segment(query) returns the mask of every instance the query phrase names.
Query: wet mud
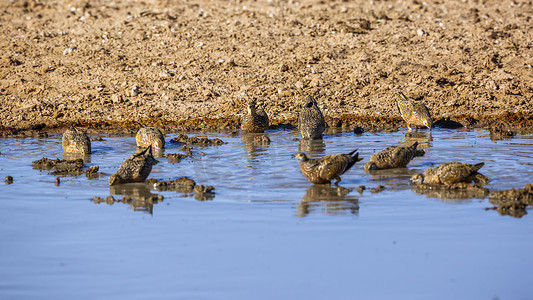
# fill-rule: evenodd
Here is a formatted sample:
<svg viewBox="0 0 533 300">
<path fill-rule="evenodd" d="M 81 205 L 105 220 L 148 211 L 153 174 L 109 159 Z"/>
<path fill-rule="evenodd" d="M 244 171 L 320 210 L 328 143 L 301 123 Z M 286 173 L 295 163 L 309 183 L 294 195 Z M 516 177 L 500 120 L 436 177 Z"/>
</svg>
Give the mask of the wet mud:
<svg viewBox="0 0 533 300">
<path fill-rule="evenodd" d="M 95 179 L 102 175 L 99 171 L 99 166 L 86 166 L 83 159 L 79 158 L 75 159 L 52 159 L 43 157 L 39 160 L 33 161 L 32 164 L 33 169 L 49 171 L 51 175 L 72 176 L 77 176 L 82 174 L 86 175 L 88 179 Z M 56 180 L 56 185 L 60 184 L 59 176 Z"/>
<path fill-rule="evenodd" d="M 171 139 L 170 142 L 173 143 L 181 143 L 187 145 L 196 145 L 205 147 L 210 146 L 219 146 L 224 144 L 224 142 L 220 139 L 216 138 L 214 139 L 210 139 L 206 137 L 188 137 L 188 135 L 184 134 L 180 134 L 176 137 Z"/>
<path fill-rule="evenodd" d="M 177 163 L 181 162 L 181 160 L 187 157 L 191 157 L 189 155 L 185 154 L 174 153 L 170 153 L 166 155 L 166 159 L 167 158 L 169 163 Z"/>
<path fill-rule="evenodd" d="M 489 194 L 489 202 L 497 207 L 496 209 L 500 215 L 508 215 L 519 218 L 527 214 L 526 207 L 533 207 L 533 184 L 528 184 L 522 189 L 512 189 L 500 191 L 494 191 Z"/>
<path fill-rule="evenodd" d="M 76 176 L 84 173 L 83 169 L 85 166 L 83 159 L 65 160 L 59 159 L 51 159 L 43 157 L 39 160 L 33 161 L 32 166 L 34 169 L 50 171 L 50 174 L 55 175 L 65 175 Z"/>
<path fill-rule="evenodd" d="M 479 183 L 461 182 L 450 185 L 446 185 L 428 184 L 421 183 L 412 185 L 411 190 L 417 194 L 422 195 L 429 197 L 434 197 L 442 199 L 453 200 L 463 200 L 475 198 L 482 199 L 486 198 L 490 191 Z"/>
<path fill-rule="evenodd" d="M 160 191 L 174 191 L 187 194 L 194 193 L 194 198 L 200 201 L 213 200 L 215 196 L 215 187 L 210 185 L 206 186 L 202 185 L 198 185 L 194 180 L 187 177 L 182 177 L 174 180 L 160 181 L 155 179 L 151 179 L 147 180 L 147 183 L 152 186 L 155 190 Z"/>
</svg>

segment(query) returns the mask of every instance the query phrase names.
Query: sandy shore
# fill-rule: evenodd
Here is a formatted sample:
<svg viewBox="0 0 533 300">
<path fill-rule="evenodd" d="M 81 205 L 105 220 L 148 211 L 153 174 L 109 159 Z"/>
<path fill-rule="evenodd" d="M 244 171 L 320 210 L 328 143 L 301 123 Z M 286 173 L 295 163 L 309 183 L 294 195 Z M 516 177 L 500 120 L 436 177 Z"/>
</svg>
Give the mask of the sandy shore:
<svg viewBox="0 0 533 300">
<path fill-rule="evenodd" d="M 75 1 L 2 1 L 0 5 L 0 129 L 8 135 L 21 129 L 52 130 L 75 124 L 89 128 L 119 130 L 136 127 L 138 123 L 176 129 L 237 128 L 247 100 L 244 94 L 257 97 L 269 115 L 272 124 L 294 124 L 305 93 L 313 94 L 325 114 L 329 126 L 376 128 L 391 130 L 404 126 L 394 102 L 393 91 L 402 90 L 405 94 L 426 104 L 437 123 L 450 119 L 463 125 L 527 131 L 533 129 L 533 4 L 529 1 L 294 1 L 263 0 L 253 1 Z"/>
</svg>

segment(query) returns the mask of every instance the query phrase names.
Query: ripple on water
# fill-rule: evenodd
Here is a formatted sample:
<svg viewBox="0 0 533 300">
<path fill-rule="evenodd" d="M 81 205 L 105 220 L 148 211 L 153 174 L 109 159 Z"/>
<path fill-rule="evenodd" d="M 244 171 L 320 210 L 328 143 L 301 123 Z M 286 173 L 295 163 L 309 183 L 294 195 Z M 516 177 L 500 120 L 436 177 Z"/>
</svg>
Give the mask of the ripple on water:
<svg viewBox="0 0 533 300">
<path fill-rule="evenodd" d="M 412 174 L 447 161 L 477 162 L 482 161 L 486 163 L 481 172 L 493 179 L 487 187 L 493 189 L 520 187 L 530 182 L 532 171 L 527 166 L 533 164 L 533 139 L 529 136 L 515 136 L 512 140 L 492 141 L 486 131 L 476 130 L 471 131 L 439 129 L 431 131 L 382 133 L 355 135 L 349 132 L 326 135 L 323 140 L 302 140 L 296 130 L 273 131 L 262 134 L 252 134 L 237 136 L 214 133 L 208 136 L 222 139 L 227 143 L 219 146 L 203 147 L 193 147 L 193 156 L 184 158 L 180 163 L 170 164 L 164 155 L 168 153 L 181 153 L 181 144 L 171 144 L 158 157 L 160 163 L 154 167 L 150 178 L 166 180 L 187 176 L 202 184 L 212 185 L 217 188 L 217 199 L 229 201 L 298 201 L 308 194 L 306 190 L 310 185 L 300 172 L 298 164 L 290 156 L 297 151 L 304 151 L 311 157 L 347 152 L 357 148 L 363 160 L 342 176 L 341 186 L 352 190 L 363 184 L 370 187 L 380 184 L 393 191 L 410 188 L 409 179 Z M 88 180 L 83 176 L 75 176 L 62 181 L 60 189 L 47 183 L 54 180 L 48 173 L 31 170 L 31 161 L 43 157 L 63 157 L 61 150 L 61 135 L 46 138 L 4 139 L 0 141 L 4 171 L 15 177 L 19 184 L 31 184 L 45 194 L 55 193 L 75 185 L 77 189 L 75 197 L 104 196 L 109 193 L 106 178 L 115 171 L 122 161 L 131 155 L 136 148 L 134 138 L 108 136 L 99 141 L 93 141 L 94 154 L 85 159 L 87 165 L 99 165 L 102 176 L 95 180 Z M 415 158 L 406 169 L 384 170 L 367 174 L 361 169 L 371 155 L 391 145 L 410 145 L 416 141 L 426 152 L 425 156 Z M 372 197 L 371 193 L 363 193 L 362 197 Z M 171 198 L 177 195 L 165 195 Z"/>
<path fill-rule="evenodd" d="M 201 290 L 203 298 L 251 298 L 238 295 L 257 295 L 257 291 L 272 298 L 280 298 L 272 290 L 292 291 L 299 297 L 312 298 L 325 290 L 337 292 L 337 298 L 345 298 L 355 290 L 363 298 L 391 298 L 392 294 L 383 294 L 395 282 L 394 295 L 408 294 L 414 298 L 431 298 L 442 293 L 441 300 L 465 294 L 469 298 L 520 298 L 524 293 L 518 287 L 527 287 L 531 265 L 529 258 L 532 245 L 530 217 L 526 215 L 520 220 L 499 217 L 497 212 L 482 210 L 491 206 L 486 197 L 445 190 L 420 191 L 409 184 L 410 175 L 447 161 L 486 162 L 481 172 L 492 179 L 488 189 L 521 188 L 533 180 L 533 140 L 531 136 L 516 136 L 509 140 L 492 141 L 486 131 L 437 129 L 430 131 L 354 134 L 348 131 L 327 135 L 320 141 L 302 141 L 295 130 L 266 131 L 266 138 L 250 139 L 219 133 L 201 135 L 224 140 L 224 145 L 205 147 L 192 146 L 192 157 L 183 157 L 179 163 L 169 163 L 166 154 L 185 153 L 180 144 L 167 143 L 149 177 L 164 181 L 187 177 L 204 186 L 215 186 L 214 197 L 195 197 L 194 193 L 157 189 L 143 182 L 109 187 L 108 179 L 123 161 L 136 151 L 135 139 L 131 137 L 104 136 L 102 140 L 93 142 L 93 153 L 85 166 L 99 166 L 100 175 L 91 180 L 85 175 L 60 177 L 60 184 L 56 186 L 55 176 L 32 168 L 32 161 L 42 158 L 63 158 L 60 135 L 47 138 L 0 139 L 0 170 L 2 177 L 13 175 L 14 184 L 0 184 L 0 236 L 2 243 L 0 250 L 0 277 L 7 281 L 0 290 L 2 298 L 31 298 L 35 295 L 49 295 L 79 299 L 80 289 L 89 300 L 113 293 L 126 297 L 174 298 L 178 295 L 197 295 Z M 344 175 L 339 185 L 310 185 L 291 154 L 303 150 L 312 157 L 348 152 L 356 148 L 363 159 Z M 413 160 L 406 168 L 365 173 L 363 167 L 371 155 L 391 145 L 410 145 L 416 141 L 427 154 Z M 416 295 L 404 289 L 417 281 Z M 498 276 L 503 273 L 521 276 Z M 167 140 L 178 135 L 169 133 Z"/>
</svg>

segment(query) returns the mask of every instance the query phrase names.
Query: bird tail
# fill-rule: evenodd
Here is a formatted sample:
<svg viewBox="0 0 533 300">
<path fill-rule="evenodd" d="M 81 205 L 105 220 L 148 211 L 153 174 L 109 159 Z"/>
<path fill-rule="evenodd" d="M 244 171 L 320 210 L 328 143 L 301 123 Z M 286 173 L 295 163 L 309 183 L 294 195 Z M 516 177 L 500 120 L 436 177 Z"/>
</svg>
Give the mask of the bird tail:
<svg viewBox="0 0 533 300">
<path fill-rule="evenodd" d="M 354 154 L 349 160 L 347 165 L 343 172 L 343 173 L 347 171 L 357 162 L 363 160 L 361 159 L 364 159 L 359 157 L 359 153 L 356 153 L 357 149 L 356 149 L 348 154 L 350 155 Z"/>
<path fill-rule="evenodd" d="M 352 151 L 347 154 L 351 156 L 359 149 L 357 147 L 356 149 L 355 149 Z"/>
<path fill-rule="evenodd" d="M 476 171 L 476 172 L 484 166 L 484 162 L 480 162 L 482 163 L 478 163 L 473 166 L 473 170 Z"/>
<path fill-rule="evenodd" d="M 136 157 L 143 156 L 153 156 L 152 151 L 152 147 L 150 144 L 147 148 L 136 154 L 138 156 Z"/>
</svg>

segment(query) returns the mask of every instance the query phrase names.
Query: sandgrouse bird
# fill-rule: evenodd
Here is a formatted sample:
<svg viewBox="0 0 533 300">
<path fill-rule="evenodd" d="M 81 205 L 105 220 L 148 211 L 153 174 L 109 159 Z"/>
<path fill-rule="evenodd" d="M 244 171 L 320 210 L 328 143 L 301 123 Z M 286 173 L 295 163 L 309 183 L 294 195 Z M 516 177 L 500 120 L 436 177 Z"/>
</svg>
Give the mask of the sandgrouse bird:
<svg viewBox="0 0 533 300">
<path fill-rule="evenodd" d="M 321 139 L 326 126 L 326 124 L 323 115 L 318 106 L 316 101 L 309 93 L 306 97 L 306 102 L 302 108 L 299 114 L 298 121 L 298 129 L 304 139 Z"/>
<path fill-rule="evenodd" d="M 157 128 L 151 127 L 144 127 L 140 128 L 136 135 L 136 143 L 138 147 L 145 148 L 149 146 L 152 146 L 154 150 L 157 149 L 164 149 L 165 145 L 165 141 L 164 136 L 161 131 Z"/>
<path fill-rule="evenodd" d="M 411 125 L 416 126 L 425 126 L 431 130 L 433 123 L 430 113 L 428 109 L 423 103 L 408 98 L 401 92 L 399 91 L 395 93 L 396 103 L 402 117 L 407 123 L 408 131 L 411 131 Z"/>
<path fill-rule="evenodd" d="M 90 140 L 86 134 L 75 127 L 71 126 L 64 133 L 62 137 L 62 142 L 63 152 L 67 153 L 91 154 L 91 144 Z"/>
<path fill-rule="evenodd" d="M 341 181 L 340 175 L 344 174 L 347 171 L 358 161 L 363 160 L 359 156 L 356 149 L 347 154 L 341 154 L 329 155 L 315 159 L 309 159 L 304 152 L 299 152 L 294 154 L 294 158 L 299 162 L 302 173 L 310 182 L 318 184 L 331 183 L 332 178 L 336 180 L 336 184 Z"/>
<path fill-rule="evenodd" d="M 479 182 L 484 183 L 488 182 L 488 178 L 478 172 L 479 170 L 484 164 L 483 162 L 475 164 L 462 163 L 458 162 L 448 162 L 439 165 L 433 168 L 426 169 L 423 174 L 416 174 L 411 177 L 411 182 L 417 184 L 436 184 L 451 185 L 456 183 L 465 182 L 467 183 L 472 182 Z"/>
<path fill-rule="evenodd" d="M 268 116 L 264 110 L 260 108 L 261 109 L 256 108 L 256 98 L 250 101 L 247 107 L 247 113 L 243 117 L 241 121 L 241 128 L 244 132 L 253 133 L 261 133 L 268 129 L 269 125 L 269 121 Z"/>
<path fill-rule="evenodd" d="M 144 182 L 149 175 L 152 169 L 152 166 L 159 162 L 153 157 L 152 152 L 152 147 L 148 146 L 145 150 L 131 156 L 124 161 L 120 166 L 116 174 L 111 175 L 109 179 L 109 185 L 113 185 L 123 183 L 140 182 Z"/>
<path fill-rule="evenodd" d="M 386 148 L 380 152 L 372 155 L 369 162 L 365 164 L 364 171 L 386 169 L 399 168 L 403 168 L 416 156 L 420 155 L 420 151 L 417 151 L 418 142 L 414 142 L 411 146 L 407 147 L 393 146 Z"/>
</svg>

